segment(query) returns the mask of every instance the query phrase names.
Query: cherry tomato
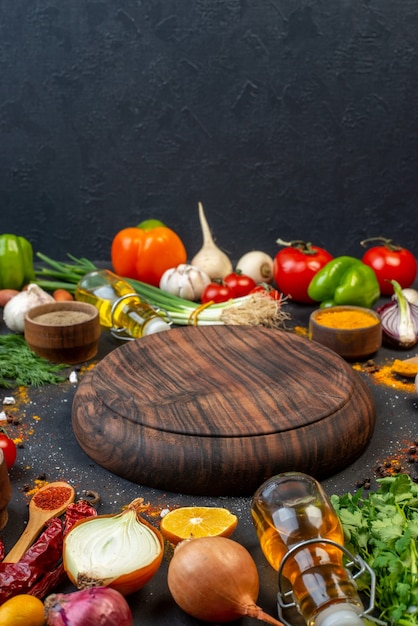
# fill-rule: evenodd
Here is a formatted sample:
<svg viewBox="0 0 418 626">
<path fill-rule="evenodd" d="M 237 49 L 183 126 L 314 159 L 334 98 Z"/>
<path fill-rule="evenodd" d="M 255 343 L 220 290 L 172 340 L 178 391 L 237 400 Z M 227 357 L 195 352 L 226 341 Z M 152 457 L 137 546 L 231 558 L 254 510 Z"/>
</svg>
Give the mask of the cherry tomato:
<svg viewBox="0 0 418 626">
<path fill-rule="evenodd" d="M 259 293 L 264 294 L 268 297 L 272 299 L 272 300 L 279 301 L 282 299 L 282 294 L 276 289 L 275 289 L 270 285 L 266 284 L 265 286 L 263 285 L 258 285 L 253 289 L 250 291 L 250 295 Z"/>
<path fill-rule="evenodd" d="M 234 298 L 242 297 L 248 295 L 250 291 L 256 287 L 256 282 L 250 277 L 243 274 L 233 272 L 224 277 L 223 284 L 227 286 L 231 291 Z"/>
<path fill-rule="evenodd" d="M 417 273 L 417 262 L 415 256 L 408 250 L 402 247 L 394 245 L 391 240 L 378 237 L 363 241 L 362 246 L 369 241 L 380 240 L 383 245 L 378 245 L 371 248 L 366 251 L 362 258 L 363 263 L 364 263 L 373 269 L 379 282 L 381 294 L 388 296 L 394 293 L 393 285 L 388 281 L 395 280 L 400 284 L 402 288 L 409 288 L 413 283 Z"/>
<path fill-rule="evenodd" d="M 286 296 L 290 296 L 295 302 L 302 303 L 313 303 L 313 301 L 308 295 L 308 287 L 315 274 L 330 261 L 333 259 L 333 256 L 323 248 L 300 241 L 290 242 L 283 242 L 280 240 L 277 242 L 287 246 L 278 252 L 274 260 L 273 269 L 274 277 L 276 285 L 281 292 Z"/>
<path fill-rule="evenodd" d="M 6 433 L 0 431 L 0 449 L 2 449 L 7 467 L 9 470 L 13 466 L 16 460 L 17 454 L 16 446 L 13 440 L 8 437 Z"/>
<path fill-rule="evenodd" d="M 205 288 L 202 294 L 201 301 L 204 304 L 209 302 L 218 303 L 225 302 L 233 297 L 231 289 L 225 285 L 214 282 L 210 282 Z"/>
<path fill-rule="evenodd" d="M 116 274 L 144 282 L 158 287 L 161 277 L 166 270 L 186 262 L 187 256 L 184 244 L 178 235 L 168 227 L 159 224 L 158 220 L 146 220 L 143 226 L 125 228 L 117 233 L 112 242 L 111 249 L 111 259 L 113 268 Z"/>
</svg>

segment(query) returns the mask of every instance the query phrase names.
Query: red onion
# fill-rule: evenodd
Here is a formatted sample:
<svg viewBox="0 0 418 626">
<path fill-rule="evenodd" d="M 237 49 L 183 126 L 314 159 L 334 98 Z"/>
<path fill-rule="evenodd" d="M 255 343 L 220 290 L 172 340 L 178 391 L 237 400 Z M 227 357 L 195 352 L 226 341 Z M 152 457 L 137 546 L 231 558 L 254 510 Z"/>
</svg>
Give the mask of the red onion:
<svg viewBox="0 0 418 626">
<path fill-rule="evenodd" d="M 66 594 L 62 593 L 52 594 L 45 599 L 45 618 L 47 626 L 98 626 L 116 626 L 133 626 L 132 614 L 129 605 L 121 593 L 111 588 L 102 586 L 103 587 L 94 587 Z"/>
<path fill-rule="evenodd" d="M 394 288 L 394 296 L 392 300 L 380 307 L 377 311 L 381 317 L 382 335 L 384 343 L 395 347 L 408 349 L 414 346 L 418 341 L 418 306 L 409 302 L 402 291 L 400 284 L 393 280 L 391 282 Z"/>
</svg>

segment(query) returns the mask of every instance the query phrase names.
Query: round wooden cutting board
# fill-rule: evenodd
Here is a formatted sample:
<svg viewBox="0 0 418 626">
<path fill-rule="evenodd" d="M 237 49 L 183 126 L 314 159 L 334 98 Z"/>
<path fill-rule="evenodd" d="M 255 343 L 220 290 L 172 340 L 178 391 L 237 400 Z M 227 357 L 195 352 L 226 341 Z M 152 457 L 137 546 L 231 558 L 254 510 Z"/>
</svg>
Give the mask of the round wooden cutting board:
<svg viewBox="0 0 418 626">
<path fill-rule="evenodd" d="M 375 425 L 375 411 L 371 392 L 358 374 L 338 355 L 317 343 L 288 332 L 256 327 L 230 326 L 176 328 L 124 344 L 105 357 L 81 382 L 75 394 L 72 411 L 72 422 L 75 435 L 81 447 L 97 463 L 112 472 L 144 486 L 181 493 L 201 495 L 250 495 L 267 478 L 282 471 L 299 470 L 321 479 L 338 472 L 358 458 L 369 442 Z"/>
</svg>

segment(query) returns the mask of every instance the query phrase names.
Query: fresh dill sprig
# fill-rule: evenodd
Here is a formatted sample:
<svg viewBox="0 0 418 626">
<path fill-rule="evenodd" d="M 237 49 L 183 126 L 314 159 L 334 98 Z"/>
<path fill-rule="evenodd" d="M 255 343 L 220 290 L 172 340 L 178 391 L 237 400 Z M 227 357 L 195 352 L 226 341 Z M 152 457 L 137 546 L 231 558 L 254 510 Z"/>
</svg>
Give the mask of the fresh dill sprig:
<svg viewBox="0 0 418 626">
<path fill-rule="evenodd" d="M 66 380 L 64 376 L 60 376 L 58 372 L 67 366 L 64 364 L 54 364 L 43 358 L 37 355 L 30 349 L 23 336 L 15 334 L 9 334 L 5 335 L 0 335 L 0 386 L 7 389 L 19 386 L 40 386 L 46 384 L 57 384 Z"/>
</svg>

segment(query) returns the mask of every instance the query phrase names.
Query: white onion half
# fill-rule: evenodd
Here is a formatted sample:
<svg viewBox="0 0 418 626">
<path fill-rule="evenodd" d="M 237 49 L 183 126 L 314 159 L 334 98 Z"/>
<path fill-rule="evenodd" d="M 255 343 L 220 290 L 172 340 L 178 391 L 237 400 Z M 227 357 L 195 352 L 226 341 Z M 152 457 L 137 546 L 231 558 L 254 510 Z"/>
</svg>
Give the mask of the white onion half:
<svg viewBox="0 0 418 626">
<path fill-rule="evenodd" d="M 134 501 L 125 511 L 116 515 L 103 515 L 78 521 L 65 537 L 63 551 L 64 568 L 73 584 L 79 589 L 101 585 L 112 587 L 126 595 L 144 586 L 154 575 L 160 566 L 163 555 L 163 539 L 159 531 L 140 517 Z"/>
</svg>

